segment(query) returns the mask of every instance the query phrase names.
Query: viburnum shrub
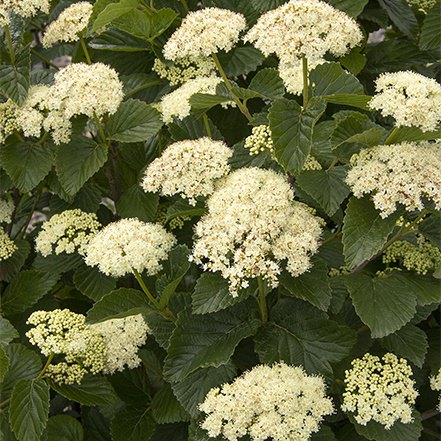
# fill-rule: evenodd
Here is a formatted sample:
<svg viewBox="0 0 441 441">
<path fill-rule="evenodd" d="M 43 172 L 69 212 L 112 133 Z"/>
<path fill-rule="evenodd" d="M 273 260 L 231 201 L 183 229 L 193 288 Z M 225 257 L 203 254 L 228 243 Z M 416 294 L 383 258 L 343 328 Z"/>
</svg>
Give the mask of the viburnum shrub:
<svg viewBox="0 0 441 441">
<path fill-rule="evenodd" d="M 0 0 L 0 441 L 410 441 L 439 439 L 441 256 L 441 88 L 440 84 L 441 0 Z"/>
</svg>

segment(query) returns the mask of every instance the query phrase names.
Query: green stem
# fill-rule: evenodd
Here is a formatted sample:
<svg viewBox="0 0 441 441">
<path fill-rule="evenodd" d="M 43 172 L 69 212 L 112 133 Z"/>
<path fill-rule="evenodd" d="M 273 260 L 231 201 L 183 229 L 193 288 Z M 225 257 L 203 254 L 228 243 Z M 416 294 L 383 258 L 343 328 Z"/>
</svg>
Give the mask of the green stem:
<svg viewBox="0 0 441 441">
<path fill-rule="evenodd" d="M 83 38 L 81 36 L 80 38 L 80 43 L 84 53 L 86 60 L 88 64 L 92 64 L 92 61 L 90 55 L 88 51 L 87 46 Z"/>
<path fill-rule="evenodd" d="M 110 144 L 106 136 L 103 128 L 99 119 L 95 113 L 94 112 L 93 121 L 94 121 L 97 128 L 99 134 L 102 140 L 102 142 L 108 146 L 110 146 Z"/>
<path fill-rule="evenodd" d="M 399 127 L 395 127 L 392 131 L 387 138 L 384 143 L 384 145 L 387 145 L 393 143 L 393 141 L 396 137 L 399 131 Z"/>
<path fill-rule="evenodd" d="M 46 64 L 52 67 L 57 70 L 59 70 L 59 67 L 53 63 L 46 57 L 39 52 L 34 49 L 31 49 L 31 53 L 42 61 Z"/>
<path fill-rule="evenodd" d="M 51 363 L 54 357 L 54 355 L 55 354 L 51 353 L 48 358 L 43 368 L 36 378 L 35 381 L 39 381 L 43 376 L 45 373 L 47 369 Z"/>
<path fill-rule="evenodd" d="M 167 308 L 162 309 L 158 301 L 157 300 L 151 293 L 144 282 L 139 272 L 134 268 L 132 268 L 132 271 L 136 279 L 141 287 L 143 291 L 151 302 L 163 317 L 171 321 L 176 321 L 176 319 L 170 310 Z"/>
<path fill-rule="evenodd" d="M 308 72 L 308 64 L 307 59 L 303 54 L 302 59 L 303 80 L 303 106 L 305 109 L 307 105 L 309 100 L 309 93 Z"/>
<path fill-rule="evenodd" d="M 3 409 L 4 407 L 5 406 L 10 402 L 11 398 L 9 398 L 1 402 L 0 403 L 0 409 Z"/>
<path fill-rule="evenodd" d="M 205 112 L 202 116 L 204 123 L 205 127 L 208 137 L 212 138 L 212 132 L 210 127 L 208 118 Z"/>
<path fill-rule="evenodd" d="M 38 144 L 43 145 L 47 138 L 48 138 L 49 134 L 48 132 L 45 132 L 41 138 L 38 142 Z"/>
<path fill-rule="evenodd" d="M 265 295 L 265 289 L 263 280 L 261 276 L 257 277 L 258 283 L 259 293 L 258 300 L 259 308 L 261 316 L 262 322 L 265 323 L 268 321 L 268 313 Z"/>
<path fill-rule="evenodd" d="M 16 61 L 11 34 L 9 28 L 9 27 L 6 23 L 4 26 L 4 29 L 7 41 L 8 47 L 9 52 L 12 65 L 13 64 L 15 64 L 15 59 Z"/>
<path fill-rule="evenodd" d="M 216 67 L 233 99 L 233 100 L 237 105 L 239 109 L 250 122 L 252 117 L 246 105 L 244 105 L 241 101 L 235 94 L 233 90 L 233 87 L 230 81 L 226 75 L 218 58 L 216 54 L 212 53 L 211 55 L 215 63 Z"/>
<path fill-rule="evenodd" d="M 433 408 L 433 409 L 428 410 L 422 413 L 421 416 L 421 420 L 423 421 L 431 418 L 436 415 L 440 413 L 440 412 L 437 408 Z"/>
<path fill-rule="evenodd" d="M 26 230 L 32 218 L 32 216 L 40 200 L 43 189 L 41 185 L 35 196 L 35 200 L 24 224 L 21 230 L 17 233 L 16 238 L 18 238 L 18 237 L 22 239 L 24 238 L 26 234 Z"/>
<path fill-rule="evenodd" d="M 189 8 L 186 0 L 180 0 L 180 2 L 186 14 L 187 13 L 189 12 Z"/>
</svg>

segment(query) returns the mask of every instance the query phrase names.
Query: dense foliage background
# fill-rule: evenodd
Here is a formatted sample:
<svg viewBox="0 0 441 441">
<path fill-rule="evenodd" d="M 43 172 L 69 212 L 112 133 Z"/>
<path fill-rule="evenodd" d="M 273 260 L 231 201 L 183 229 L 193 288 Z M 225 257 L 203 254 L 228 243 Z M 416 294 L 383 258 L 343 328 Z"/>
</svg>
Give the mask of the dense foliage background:
<svg viewBox="0 0 441 441">
<path fill-rule="evenodd" d="M 308 109 L 301 109 L 302 99 L 287 93 L 277 71 L 277 59 L 264 56 L 249 44 L 239 43 L 231 52 L 219 54 L 220 63 L 252 116 L 251 122 L 236 108 L 219 106 L 232 98 L 225 87 L 219 87 L 216 95 L 198 94 L 192 97 L 192 113 L 187 118 L 163 125 L 159 112 L 149 105 L 174 89 L 151 70 L 155 59 L 162 58 L 162 47 L 187 12 L 211 5 L 243 13 L 250 28 L 262 13 L 283 4 L 284 0 L 202 0 L 175 1 L 97 0 L 84 40 L 87 53 L 79 42 L 43 48 L 40 38 L 45 28 L 70 2 L 53 0 L 49 16 L 41 13 L 29 19 L 13 16 L 9 28 L 11 39 L 0 28 L 0 100 L 22 104 L 31 84 L 51 84 L 55 72 L 67 60 L 101 62 L 115 68 L 124 84 L 124 101 L 114 115 L 104 119 L 99 132 L 84 116 L 74 120 L 72 141 L 55 146 L 49 137 L 34 138 L 11 134 L 0 147 L 0 196 L 15 202 L 13 220 L 4 227 L 18 248 L 11 257 L 0 262 L 1 311 L 0 326 L 0 440 L 8 440 L 18 440 L 121 441 L 207 440 L 207 433 L 198 427 L 202 415 L 197 407 L 210 388 L 225 383 L 259 363 L 283 362 L 304 366 L 307 373 L 323 375 L 337 408 L 342 396 L 344 372 L 352 360 L 367 353 L 392 352 L 410 361 L 419 392 L 413 424 L 396 423 L 388 432 L 379 424 L 358 425 L 340 410 L 328 417 L 313 441 L 408 441 L 440 439 L 434 410 L 439 397 L 429 386 L 429 378 L 440 366 L 440 269 L 423 276 L 394 263 L 387 269 L 380 256 L 396 239 L 416 240 L 416 234 L 423 235 L 433 246 L 441 247 L 440 213 L 428 203 L 423 216 L 400 209 L 383 220 L 368 196 L 356 199 L 345 182 L 350 157 L 361 149 L 383 143 L 393 129 L 393 121 L 367 109 L 367 104 L 374 91 L 374 81 L 381 72 L 412 70 L 434 78 L 441 74 L 441 2 L 426 12 L 401 0 L 327 0 L 357 20 L 365 35 L 363 44 L 341 58 L 317 67 L 309 76 L 315 85 Z M 233 169 L 252 166 L 288 172 L 297 199 L 313 207 L 326 224 L 321 246 L 310 271 L 296 278 L 284 273 L 276 290 L 266 289 L 269 320 L 264 324 L 256 301 L 257 285 L 253 283 L 235 299 L 229 294 L 227 283 L 218 273 L 209 273 L 187 260 L 193 244 L 193 227 L 205 211 L 203 200 L 193 207 L 179 197 L 167 198 L 143 191 L 139 184 L 145 168 L 172 142 L 208 136 L 224 141 L 235 151 L 230 161 Z M 85 265 L 79 254 L 41 255 L 34 251 L 34 241 L 43 220 L 72 207 L 95 213 L 104 225 L 121 218 L 136 218 L 148 222 L 160 222 L 173 232 L 179 243 L 171 252 L 162 272 L 156 277 L 143 277 L 148 288 L 178 317 L 176 322 L 168 321 L 150 304 L 132 275 L 116 279 Z M 142 363 L 138 368 L 106 376 L 87 376 L 80 385 L 58 385 L 40 378 L 31 390 L 20 390 L 21 380 L 35 380 L 46 360 L 23 334 L 30 328 L 25 323 L 32 311 L 65 308 L 87 315 L 89 322 L 143 313 L 153 333 L 139 352 Z M 253 126 L 267 123 L 272 130 L 276 160 L 267 152 L 251 155 L 243 145 Z M 441 131 L 427 132 L 409 126 L 395 132 L 393 142 L 429 140 L 441 137 Z M 303 170 L 303 162 L 310 151 L 321 164 L 321 170 Z M 14 404 L 14 394 L 25 393 L 25 415 Z M 85 137 L 85 126 L 94 136 Z"/>
</svg>

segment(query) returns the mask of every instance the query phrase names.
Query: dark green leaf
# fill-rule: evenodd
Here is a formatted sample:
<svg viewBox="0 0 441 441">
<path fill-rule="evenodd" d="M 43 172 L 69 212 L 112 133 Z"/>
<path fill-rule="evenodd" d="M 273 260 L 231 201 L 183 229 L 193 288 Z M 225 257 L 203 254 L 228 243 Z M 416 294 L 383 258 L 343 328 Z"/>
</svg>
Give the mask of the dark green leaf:
<svg viewBox="0 0 441 441">
<path fill-rule="evenodd" d="M 151 15 L 150 21 L 151 27 L 151 32 L 150 39 L 153 39 L 157 37 L 170 27 L 178 15 L 173 9 L 167 8 L 163 8 L 156 11 Z"/>
<path fill-rule="evenodd" d="M 360 53 L 361 48 L 357 47 L 350 52 L 346 55 L 340 58 L 339 60 L 343 67 L 350 71 L 352 74 L 357 75 L 362 71 L 366 64 L 367 59 L 366 56 Z"/>
<path fill-rule="evenodd" d="M 355 310 L 360 318 L 370 329 L 373 338 L 379 338 L 384 337 L 397 331 L 410 321 L 415 314 L 417 301 L 415 292 L 409 289 L 409 285 L 404 277 L 396 271 L 384 276 L 376 278 L 372 278 L 364 274 L 352 274 L 345 277 L 345 282 L 351 296 Z"/>
<path fill-rule="evenodd" d="M 350 192 L 349 187 L 345 184 L 346 170 L 344 166 L 338 166 L 327 170 L 310 170 L 302 172 L 297 178 L 297 182 L 298 186 L 312 197 L 323 209 L 329 216 L 333 216 L 340 207 L 341 203 L 347 198 Z"/>
<path fill-rule="evenodd" d="M 405 141 L 414 141 L 429 140 L 433 140 L 437 139 L 441 137 L 441 127 L 437 130 L 433 131 L 424 132 L 420 129 L 416 127 L 399 127 L 397 132 L 393 139 L 393 143 L 399 143 Z"/>
<path fill-rule="evenodd" d="M 256 70 L 256 68 L 262 64 L 265 58 L 260 51 L 253 47 L 247 46 L 245 47 L 237 47 L 226 53 L 222 53 L 218 54 L 219 60 L 225 72 L 228 77 L 236 77 L 240 75 L 245 75 Z"/>
<path fill-rule="evenodd" d="M 198 406 L 204 399 L 209 390 L 214 387 L 219 386 L 232 380 L 236 374 L 236 369 L 232 363 L 227 363 L 216 368 L 212 367 L 197 370 L 191 374 L 185 379 L 172 385 L 173 390 L 177 398 L 186 411 L 191 415 L 195 416 L 200 413 Z"/>
<path fill-rule="evenodd" d="M 60 277 L 57 273 L 53 274 L 45 272 L 33 270 L 26 270 L 17 274 L 5 290 L 3 299 L 2 300 L 2 309 L 6 315 L 11 315 L 21 313 L 33 305 L 54 287 Z"/>
<path fill-rule="evenodd" d="M 82 258 L 77 254 L 69 254 L 63 253 L 58 255 L 54 254 L 44 257 L 42 255 L 38 254 L 33 262 L 33 266 L 36 270 L 49 272 L 53 274 L 57 273 L 58 274 L 64 273 L 78 267 L 82 262 Z"/>
<path fill-rule="evenodd" d="M 157 76 L 153 74 L 137 73 L 132 74 L 123 76 L 121 79 L 124 84 L 124 92 L 126 97 L 134 95 L 146 89 L 151 87 L 156 86 L 163 84 L 162 80 L 159 80 Z"/>
<path fill-rule="evenodd" d="M 0 383 L 2 382 L 5 376 L 8 371 L 10 363 L 9 358 L 6 353 L 4 348 L 0 344 Z"/>
<path fill-rule="evenodd" d="M 319 431 L 315 433 L 313 433 L 310 439 L 310 441 L 337 441 L 337 439 L 332 430 L 329 426 L 321 425 Z"/>
<path fill-rule="evenodd" d="M 54 156 L 52 148 L 45 145 L 36 144 L 29 142 L 22 142 L 14 144 L 5 144 L 0 151 L 0 159 L 2 166 L 6 171 L 12 180 L 15 186 L 22 192 L 28 192 L 38 185 L 49 172 L 54 162 Z"/>
<path fill-rule="evenodd" d="M 370 259 L 381 250 L 395 226 L 400 213 L 397 211 L 385 219 L 381 218 L 379 210 L 377 211 L 368 196 L 358 199 L 354 197 L 349 201 L 344 220 L 343 231 L 343 249 L 346 261 L 350 268 L 354 268 L 357 266 Z"/>
<path fill-rule="evenodd" d="M 30 243 L 26 240 L 21 239 L 17 239 L 13 241 L 16 245 L 17 249 L 10 258 L 2 261 L 0 267 L 0 281 L 3 280 L 9 283 L 22 267 L 26 260 L 30 252 Z"/>
<path fill-rule="evenodd" d="M 265 12 L 278 7 L 285 3 L 288 0 L 251 0 L 251 4 L 260 12 Z"/>
<path fill-rule="evenodd" d="M 137 38 L 149 41 L 151 32 L 151 26 L 150 17 L 149 13 L 145 10 L 135 9 L 131 9 L 131 10 L 112 21 L 112 25 L 120 30 L 125 32 Z"/>
<path fill-rule="evenodd" d="M 359 108 L 363 110 L 369 110 L 368 106 L 368 102 L 370 101 L 372 97 L 367 95 L 343 94 L 337 94 L 333 95 L 329 95 L 321 97 L 327 102 L 340 105 L 345 105 L 354 107 Z"/>
<path fill-rule="evenodd" d="M 47 424 L 49 408 L 50 390 L 48 384 L 42 380 L 37 381 L 31 380 L 20 380 L 15 386 L 12 393 L 9 409 L 11 428 L 20 441 L 39 441 L 42 434 Z"/>
<path fill-rule="evenodd" d="M 107 159 L 107 146 L 98 144 L 94 141 L 81 135 L 73 136 L 71 141 L 67 144 L 63 144 L 58 147 L 56 159 L 56 169 L 59 180 L 64 190 L 68 195 L 73 196 L 78 192 L 88 179 L 92 177 L 103 166 Z"/>
<path fill-rule="evenodd" d="M 149 49 L 144 40 L 142 40 L 120 31 L 116 29 L 109 29 L 89 42 L 89 47 L 98 50 L 103 50 L 121 52 L 137 52 L 148 51 Z"/>
<path fill-rule="evenodd" d="M 406 0 L 378 0 L 379 4 L 386 10 L 391 20 L 401 32 L 402 32 L 407 36 L 412 39 L 416 35 L 418 31 L 418 23 L 416 18 L 412 10 Z"/>
<path fill-rule="evenodd" d="M 418 226 L 418 231 L 422 233 L 426 239 L 427 239 L 434 245 L 441 248 L 441 215 L 433 214 L 422 221 Z"/>
<path fill-rule="evenodd" d="M 113 22 L 113 21 L 122 16 L 130 11 L 135 9 L 139 4 L 139 0 L 121 0 L 117 3 L 112 3 L 106 6 L 98 15 L 93 24 L 92 31 L 96 32 L 101 30 Z"/>
<path fill-rule="evenodd" d="M 438 1 L 428 12 L 424 20 L 421 30 L 419 45 L 421 50 L 437 49 L 441 47 L 441 29 L 440 25 L 441 21 L 441 2 Z"/>
<path fill-rule="evenodd" d="M 113 318 L 120 318 L 141 313 L 150 310 L 150 304 L 145 294 L 141 291 L 129 288 L 120 288 L 111 292 L 95 303 L 93 307 L 88 311 L 87 316 L 88 321 L 93 322 L 101 321 Z"/>
<path fill-rule="evenodd" d="M 11 324 L 8 320 L 0 316 L 0 345 L 6 345 L 19 336 L 18 332 L 16 330 Z"/>
<path fill-rule="evenodd" d="M 117 112 L 109 118 L 106 127 L 108 131 L 110 139 L 118 141 L 131 143 L 136 142 L 145 141 L 152 137 L 159 131 L 163 124 L 159 112 L 149 105 L 139 100 L 129 99 L 121 104 Z"/>
<path fill-rule="evenodd" d="M 331 300 L 331 290 L 328 279 L 328 267 L 322 259 L 314 258 L 312 269 L 297 277 L 293 277 L 287 272 L 283 272 L 280 278 L 280 282 L 283 287 L 286 288 L 290 295 L 294 297 L 299 298 L 308 302 L 320 309 L 325 311 L 329 308 Z"/>
<path fill-rule="evenodd" d="M 117 211 L 120 216 L 124 218 L 133 218 L 135 217 L 144 222 L 151 222 L 155 220 L 159 199 L 158 195 L 151 193 L 145 193 L 139 184 L 135 184 L 126 191 L 122 193 L 116 205 Z"/>
<path fill-rule="evenodd" d="M 288 172 L 301 171 L 305 161 L 311 150 L 313 130 L 315 124 L 323 113 L 325 111 L 326 105 L 324 101 L 320 99 L 312 99 L 305 110 L 295 101 L 282 99 L 274 102 L 269 111 L 269 119 L 273 142 L 274 142 L 275 155 L 278 161 L 284 168 Z"/>
<path fill-rule="evenodd" d="M 292 299 L 282 299 L 271 311 L 272 321 L 265 325 L 255 338 L 255 348 L 261 362 L 268 364 L 280 361 L 294 365 L 303 365 L 307 373 L 321 373 L 327 376 L 333 375 L 330 363 L 337 362 L 348 356 L 357 339 L 354 331 L 329 319 L 315 308 L 306 303 Z"/>
<path fill-rule="evenodd" d="M 260 324 L 260 320 L 256 317 L 257 311 L 250 310 L 251 305 L 246 302 L 232 307 L 227 310 L 211 314 L 194 316 L 187 309 L 179 314 L 175 330 L 172 335 L 164 367 L 164 377 L 172 382 L 180 381 L 200 367 L 217 367 L 227 362 L 230 358 L 239 342 L 245 338 L 255 334 Z"/>
<path fill-rule="evenodd" d="M 71 416 L 67 415 L 57 415 L 49 418 L 47 426 L 47 441 L 83 441 L 84 437 L 83 428 L 81 424 L 78 420 Z"/>
<path fill-rule="evenodd" d="M 326 96 L 348 94 L 362 95 L 364 92 L 363 87 L 356 77 L 343 69 L 339 63 L 332 62 L 319 65 L 310 72 L 310 81 L 315 95 Z"/>
<path fill-rule="evenodd" d="M 169 383 L 164 383 L 164 385 L 155 395 L 152 401 L 152 413 L 153 417 L 158 424 L 166 424 L 189 420 L 189 416 L 176 398 Z"/>
<path fill-rule="evenodd" d="M 326 0 L 326 2 L 343 11 L 349 15 L 355 18 L 361 13 L 366 5 L 370 0 Z"/>
<path fill-rule="evenodd" d="M 428 343 L 427 336 L 424 331 L 411 324 L 408 324 L 396 332 L 385 337 L 381 340 L 381 344 L 385 349 L 409 360 L 421 369 L 423 366 L 428 347 Z"/>
<path fill-rule="evenodd" d="M 253 78 L 250 83 L 249 88 L 251 90 L 259 93 L 264 97 L 272 99 L 282 98 L 285 92 L 284 84 L 278 73 L 277 69 L 267 68 L 259 71 Z"/>
<path fill-rule="evenodd" d="M 29 50 L 26 49 L 18 55 L 14 65 L 6 64 L 0 64 L 0 93 L 6 97 L 11 99 L 18 104 L 23 104 L 24 101 L 27 95 L 30 84 L 30 59 Z"/>
<path fill-rule="evenodd" d="M 115 289 L 116 285 L 115 279 L 102 273 L 98 269 L 85 266 L 77 269 L 73 275 L 73 279 L 75 286 L 79 291 L 95 301 L 101 300 L 104 295 Z"/>
<path fill-rule="evenodd" d="M 62 396 L 66 398 L 87 406 L 104 406 L 116 404 L 117 398 L 115 392 L 107 378 L 100 376 L 88 374 L 83 379 L 81 383 L 72 385 L 51 383 L 51 387 Z"/>
<path fill-rule="evenodd" d="M 153 419 L 149 414 L 148 409 L 128 407 L 118 412 L 112 421 L 111 426 L 112 441 L 148 441 L 154 433 L 155 427 L 155 423 Z"/>
</svg>

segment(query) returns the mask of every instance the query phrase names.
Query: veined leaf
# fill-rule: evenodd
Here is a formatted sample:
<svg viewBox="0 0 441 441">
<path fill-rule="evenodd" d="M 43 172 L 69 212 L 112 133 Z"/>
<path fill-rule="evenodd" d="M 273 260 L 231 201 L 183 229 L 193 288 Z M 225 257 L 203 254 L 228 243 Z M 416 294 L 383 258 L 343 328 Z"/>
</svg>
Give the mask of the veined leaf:
<svg viewBox="0 0 441 441">
<path fill-rule="evenodd" d="M 113 441 L 131 441 L 148 440 L 154 433 L 156 424 L 152 417 L 149 413 L 148 409 L 142 408 L 134 408 L 130 407 L 125 409 L 124 409 L 117 413 L 111 423 L 111 432 Z"/>
</svg>

